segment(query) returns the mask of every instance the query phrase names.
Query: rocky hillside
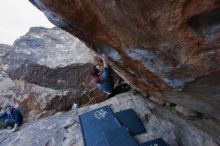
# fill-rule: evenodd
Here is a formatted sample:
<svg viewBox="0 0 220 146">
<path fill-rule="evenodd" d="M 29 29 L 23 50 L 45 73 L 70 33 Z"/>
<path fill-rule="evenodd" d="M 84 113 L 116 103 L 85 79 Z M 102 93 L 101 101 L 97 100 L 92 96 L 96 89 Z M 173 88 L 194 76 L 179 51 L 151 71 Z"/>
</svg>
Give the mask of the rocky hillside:
<svg viewBox="0 0 220 146">
<path fill-rule="evenodd" d="M 86 43 L 92 49 L 97 53 L 104 53 L 111 58 L 111 63 L 115 71 L 134 88 L 146 95 L 151 95 L 162 103 L 168 101 L 199 112 L 205 113 L 214 117 L 220 119 L 220 53 L 219 49 L 220 37 L 220 0 L 180 0 L 154 1 L 150 0 L 140 1 L 125 0 L 123 1 L 113 0 L 109 1 L 89 0 L 71 1 L 55 0 L 28 0 L 31 2 L 46 15 L 52 23 L 66 30 Z"/>
<path fill-rule="evenodd" d="M 95 54 L 90 50 L 81 42 L 70 34 L 58 28 L 49 29 L 40 27 L 32 27 L 28 33 L 16 40 L 12 46 L 7 46 L 3 45 L 0 47 L 2 59 L 1 58 L 0 91 L 2 102 L 8 100 L 13 104 L 19 107 L 25 116 L 25 120 L 28 121 L 48 115 L 49 115 L 61 110 L 66 110 L 70 109 L 73 102 L 77 102 L 78 104 L 95 103 L 101 101 L 104 95 L 99 92 L 90 82 L 89 68 L 95 60 Z M 5 71 L 1 70 L 4 68 Z"/>
<path fill-rule="evenodd" d="M 179 117 L 172 108 L 168 107 L 167 108 L 163 108 L 153 103 L 144 97 L 140 95 L 133 91 L 132 91 L 118 95 L 99 104 L 88 106 L 78 109 L 79 113 L 80 114 L 105 105 L 111 105 L 114 112 L 116 112 L 124 109 L 133 108 L 141 119 L 147 129 L 146 133 L 136 136 L 135 138 L 139 143 L 154 139 L 155 138 L 161 137 L 172 146 L 220 146 L 220 136 L 219 138 L 220 127 L 219 123 L 217 123 L 212 119 L 203 118 L 191 120 L 182 118 L 184 117 Z M 46 117 L 37 121 L 24 124 L 18 131 L 14 133 L 10 133 L 8 130 L 0 131 L 0 146 L 15 146 L 13 145 L 24 146 L 83 146 L 83 140 L 78 118 L 74 111 L 70 111 L 63 113 L 58 113 L 53 116 Z"/>
</svg>

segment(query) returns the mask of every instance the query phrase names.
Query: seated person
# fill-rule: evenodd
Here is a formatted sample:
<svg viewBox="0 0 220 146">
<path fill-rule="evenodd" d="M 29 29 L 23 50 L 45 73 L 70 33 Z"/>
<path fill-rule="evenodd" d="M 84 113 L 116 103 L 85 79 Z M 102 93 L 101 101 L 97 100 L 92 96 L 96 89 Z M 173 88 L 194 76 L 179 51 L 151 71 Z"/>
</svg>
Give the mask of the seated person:
<svg viewBox="0 0 220 146">
<path fill-rule="evenodd" d="M 108 94 L 108 97 L 106 98 L 109 98 L 117 94 L 130 90 L 130 86 L 126 84 L 119 86 L 118 86 L 114 88 L 114 80 L 111 74 L 111 70 L 112 71 L 108 64 L 108 60 L 106 56 L 104 55 L 100 56 L 101 61 L 102 59 L 103 64 L 101 65 L 94 65 L 91 70 L 92 80 L 92 82 L 96 84 L 97 88 L 101 91 Z"/>
<path fill-rule="evenodd" d="M 12 106 L 8 104 L 7 104 L 2 108 L 6 111 L 0 114 L 0 119 L 1 119 L 5 118 L 4 125 L 5 128 L 11 127 L 13 128 L 12 130 L 13 132 L 16 131 L 18 126 L 22 125 L 23 121 L 23 118 L 21 113 L 18 109 L 14 108 L 12 108 Z"/>
</svg>

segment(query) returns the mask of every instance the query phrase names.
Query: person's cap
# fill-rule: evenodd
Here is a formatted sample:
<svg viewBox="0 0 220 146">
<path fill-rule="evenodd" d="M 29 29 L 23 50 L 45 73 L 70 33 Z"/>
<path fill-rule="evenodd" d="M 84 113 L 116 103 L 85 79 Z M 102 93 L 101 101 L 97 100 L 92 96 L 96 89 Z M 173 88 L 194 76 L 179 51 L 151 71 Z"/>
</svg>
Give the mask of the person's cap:
<svg viewBox="0 0 220 146">
<path fill-rule="evenodd" d="M 3 106 L 4 111 L 5 110 L 9 107 L 11 107 L 11 105 L 7 103 Z"/>
</svg>

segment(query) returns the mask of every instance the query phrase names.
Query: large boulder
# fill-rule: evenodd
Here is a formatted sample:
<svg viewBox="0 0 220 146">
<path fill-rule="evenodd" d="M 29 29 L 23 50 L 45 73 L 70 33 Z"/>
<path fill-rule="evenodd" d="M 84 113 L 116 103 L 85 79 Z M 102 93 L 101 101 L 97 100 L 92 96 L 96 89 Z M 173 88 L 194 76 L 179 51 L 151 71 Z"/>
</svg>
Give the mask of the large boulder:
<svg viewBox="0 0 220 146">
<path fill-rule="evenodd" d="M 129 0 L 123 1 L 113 0 L 109 1 L 91 0 L 70 1 L 56 0 L 28 0 L 31 2 L 46 15 L 52 23 L 66 30 L 86 43 L 92 49 L 97 53 L 104 53 L 110 57 L 113 68 L 120 76 L 136 89 L 147 95 L 149 94 L 161 100 L 166 100 L 197 111 L 208 114 L 220 119 L 220 60 L 219 44 L 220 40 L 220 2 L 217 0 L 203 0 L 199 1 L 193 0 L 177 0 L 161 1 L 153 0 L 137 1 Z"/>
<path fill-rule="evenodd" d="M 106 105 L 111 105 L 113 112 L 115 112 L 126 109 L 130 108 L 134 109 L 146 128 L 147 132 L 139 135 L 134 138 L 140 143 L 160 137 L 161 137 L 172 146 L 219 146 L 220 142 L 219 131 L 220 133 L 219 123 L 217 123 L 211 119 L 203 118 L 191 120 L 187 120 L 180 117 L 170 109 L 161 108 L 160 106 L 156 105 L 142 96 L 132 91 L 115 96 L 101 103 L 85 107 L 78 109 L 78 114 L 81 114 L 99 107 Z M 39 120 L 24 124 L 17 132 L 11 134 L 10 130 L 6 130 L 0 131 L 0 145 L 5 146 L 10 146 L 14 145 L 23 146 L 83 146 L 83 140 L 80 126 L 78 117 L 75 111 L 71 111 L 63 113 L 57 113 L 56 115 L 43 118 Z M 204 127 L 208 123 L 210 124 Z"/>
<path fill-rule="evenodd" d="M 53 28 L 49 29 L 41 27 L 32 27 L 28 33 L 16 40 L 11 48 L 3 57 L 1 61 L 2 67 L 8 75 L 7 79 L 13 83 L 11 93 L 9 93 L 9 88 L 5 89 L 8 93 L 3 95 L 4 96 L 10 97 L 21 110 L 25 117 L 25 121 L 29 121 L 38 118 L 49 115 L 61 110 L 69 110 L 74 102 L 78 103 L 80 105 L 99 102 L 103 100 L 105 95 L 99 92 L 90 81 L 90 68 L 95 61 L 95 53 L 87 48 L 85 45 L 72 35 L 58 28 Z M 5 86 L 2 90 L 6 87 L 1 81 L 0 86 Z"/>
<path fill-rule="evenodd" d="M 1 63 L 2 58 L 6 53 L 12 49 L 12 47 L 8 45 L 0 44 L 0 105 L 2 105 L 6 103 L 11 102 L 12 105 L 13 103 L 13 101 L 11 100 L 13 93 L 14 95 L 15 84 L 6 73 L 3 69 L 3 65 Z"/>
</svg>

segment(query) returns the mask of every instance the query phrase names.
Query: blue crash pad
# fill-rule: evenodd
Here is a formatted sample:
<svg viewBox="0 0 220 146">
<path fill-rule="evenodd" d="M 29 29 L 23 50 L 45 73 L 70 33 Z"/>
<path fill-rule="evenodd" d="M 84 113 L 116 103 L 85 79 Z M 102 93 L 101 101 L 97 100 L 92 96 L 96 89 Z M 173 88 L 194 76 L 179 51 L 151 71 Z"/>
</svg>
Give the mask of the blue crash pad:
<svg viewBox="0 0 220 146">
<path fill-rule="evenodd" d="M 121 125 L 126 127 L 132 135 L 136 135 L 138 134 L 145 133 L 146 131 L 146 130 L 142 122 L 137 115 L 133 109 L 125 109 L 127 110 L 120 111 L 116 113 L 115 114 L 115 115 L 117 119 Z"/>
<path fill-rule="evenodd" d="M 140 144 L 140 146 L 155 146 L 153 145 L 160 146 L 169 146 L 162 138 L 158 138 L 153 140 Z"/>
<path fill-rule="evenodd" d="M 119 123 L 115 117 L 114 118 L 114 114 L 109 106 L 106 106 L 90 111 L 79 116 L 81 128 L 82 130 L 83 138 L 85 146 L 110 146 L 105 136 L 104 137 L 104 132 L 115 129 L 121 127 Z"/>
<path fill-rule="evenodd" d="M 105 135 L 107 140 L 108 140 L 110 146 L 139 146 L 138 144 L 131 135 L 130 135 L 125 127 L 119 127 L 121 128 L 116 128 L 116 129 L 104 132 L 104 136 Z"/>
</svg>

